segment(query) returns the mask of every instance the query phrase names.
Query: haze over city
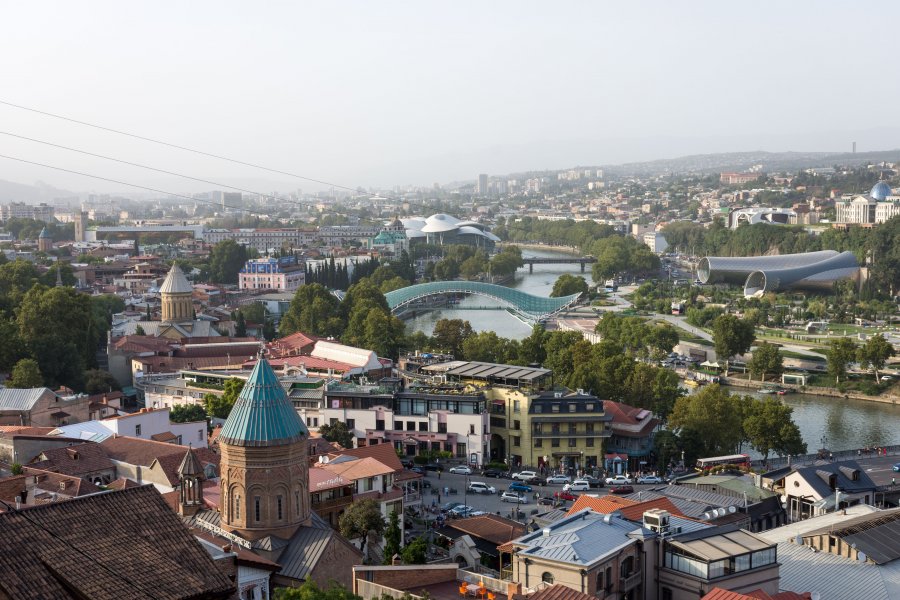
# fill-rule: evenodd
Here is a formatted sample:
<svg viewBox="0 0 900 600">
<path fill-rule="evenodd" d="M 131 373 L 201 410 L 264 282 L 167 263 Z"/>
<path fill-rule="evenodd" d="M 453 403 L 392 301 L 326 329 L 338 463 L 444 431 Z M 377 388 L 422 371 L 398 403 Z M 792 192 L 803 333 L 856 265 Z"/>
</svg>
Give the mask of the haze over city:
<svg viewBox="0 0 900 600">
<path fill-rule="evenodd" d="M 702 153 L 754 150 L 848 152 L 854 140 L 861 151 L 896 148 L 900 124 L 893 100 L 900 90 L 893 74 L 894 44 L 882 24 L 896 21 L 898 4 L 883 2 L 852 12 L 841 2 L 754 3 L 751 8 L 716 2 L 668 3 L 511 2 L 434 4 L 405 2 L 277 3 L 192 2 L 149 11 L 149 5 L 98 2 L 85 5 L 59 2 L 47 4 L 11 3 L 6 8 L 0 44 L 4 89 L 1 100 L 349 186 L 423 185 L 473 179 L 477 172 L 498 173 L 620 163 Z M 268 189 L 319 189 L 323 186 L 193 155 L 1 105 L 2 131 L 225 182 L 239 181 Z M 177 191 L 209 187 L 2 135 L 0 154 Z M 126 191 L 127 187 L 1 159 L 0 178 L 30 184 L 39 181 L 75 191 Z"/>
</svg>

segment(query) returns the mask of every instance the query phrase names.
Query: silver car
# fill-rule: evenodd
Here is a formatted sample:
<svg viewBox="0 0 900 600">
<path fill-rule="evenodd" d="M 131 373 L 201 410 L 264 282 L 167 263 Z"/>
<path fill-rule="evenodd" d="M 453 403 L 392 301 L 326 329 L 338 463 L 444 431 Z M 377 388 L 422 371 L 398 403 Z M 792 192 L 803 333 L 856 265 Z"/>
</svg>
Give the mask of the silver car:
<svg viewBox="0 0 900 600">
<path fill-rule="evenodd" d="M 546 479 L 547 484 L 566 484 L 571 482 L 571 478 L 566 475 L 552 475 Z"/>
<path fill-rule="evenodd" d="M 524 496 L 514 492 L 506 491 L 500 495 L 500 500 L 503 502 L 508 502 L 520 504 L 526 504 L 527 500 Z"/>
</svg>

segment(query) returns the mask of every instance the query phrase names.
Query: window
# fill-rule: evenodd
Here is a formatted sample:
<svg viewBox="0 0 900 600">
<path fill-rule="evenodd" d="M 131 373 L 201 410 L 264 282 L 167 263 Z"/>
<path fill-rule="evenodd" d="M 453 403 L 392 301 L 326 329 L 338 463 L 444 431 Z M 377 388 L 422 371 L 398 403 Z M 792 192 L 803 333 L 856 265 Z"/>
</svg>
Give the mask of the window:
<svg viewBox="0 0 900 600">
<path fill-rule="evenodd" d="M 513 429 L 516 430 L 520 430 L 521 426 L 520 425 L 520 421 L 518 420 L 514 420 L 514 425 Z"/>
<path fill-rule="evenodd" d="M 415 429 L 416 423 L 413 421 L 408 421 L 407 424 L 407 431 L 415 431 Z"/>
<path fill-rule="evenodd" d="M 428 422 L 419 422 L 418 425 L 418 430 L 421 432 L 427 432 L 428 430 Z"/>
<path fill-rule="evenodd" d="M 552 447 L 558 447 L 560 446 L 560 442 L 559 438 L 553 438 L 552 441 Z"/>
<path fill-rule="evenodd" d="M 239 519 L 241 516 L 241 500 L 240 495 L 236 494 L 234 496 L 234 513 L 232 516 L 233 519 Z"/>
<path fill-rule="evenodd" d="M 554 403 L 553 405 L 552 403 L 551 411 L 554 413 L 559 413 L 560 411 L 560 404 L 556 403 Z"/>
<path fill-rule="evenodd" d="M 574 438 L 569 438 L 568 441 L 568 446 L 571 448 L 576 447 L 577 440 Z"/>
<path fill-rule="evenodd" d="M 560 432 L 560 425 L 556 423 L 555 423 L 551 425 L 551 432 L 554 434 L 559 434 Z"/>
<path fill-rule="evenodd" d="M 586 446 L 589 447 L 594 447 L 594 438 L 590 437 L 589 436 L 586 440 Z"/>
<path fill-rule="evenodd" d="M 596 592 L 599 593 L 603 588 L 603 572 L 602 570 L 597 572 L 596 579 Z"/>
<path fill-rule="evenodd" d="M 338 419 L 336 418 L 330 418 L 329 421 L 330 425 L 335 425 L 338 421 Z"/>
<path fill-rule="evenodd" d="M 513 403 L 513 408 L 516 413 L 520 412 L 520 400 L 514 400 Z"/>
<path fill-rule="evenodd" d="M 513 446 L 518 447 L 521 445 L 521 437 L 519 436 L 513 436 L 512 441 L 513 439 Z"/>
<path fill-rule="evenodd" d="M 277 512 L 277 519 L 282 521 L 283 517 L 283 502 L 282 495 L 278 495 L 276 498 Z"/>
<path fill-rule="evenodd" d="M 355 419 L 346 419 L 346 426 L 348 430 L 352 430 L 355 429 Z"/>
<path fill-rule="evenodd" d="M 595 433 L 594 432 L 594 423 L 586 423 L 586 433 L 591 434 Z"/>
<path fill-rule="evenodd" d="M 441 433 L 446 434 L 447 432 L 447 423 L 438 423 L 438 433 Z"/>
<path fill-rule="evenodd" d="M 474 424 L 470 424 L 469 427 L 469 434 L 475 434 L 475 426 Z"/>
<path fill-rule="evenodd" d="M 140 424 L 136 424 L 135 427 L 135 436 L 140 436 L 141 434 L 141 426 Z"/>
<path fill-rule="evenodd" d="M 395 429 L 397 430 L 401 430 L 401 432 L 404 428 L 404 422 L 402 421 L 395 421 Z"/>
<path fill-rule="evenodd" d="M 376 431 L 384 431 L 385 425 L 385 421 L 382 419 L 376 419 L 376 428 L 375 426 Z"/>
<path fill-rule="evenodd" d="M 577 425 L 571 422 L 568 426 L 569 434 L 573 435 L 576 434 L 577 430 Z"/>
<path fill-rule="evenodd" d="M 571 413 L 573 413 L 577 411 L 577 405 L 574 403 L 569 403 L 568 406 L 568 411 Z"/>
<path fill-rule="evenodd" d="M 544 572 L 542 575 L 542 582 L 549 584 L 553 584 L 554 580 L 552 573 L 548 572 Z"/>
<path fill-rule="evenodd" d="M 542 432 L 542 424 L 540 423 L 533 423 L 533 432 L 536 434 L 541 434 Z"/>
<path fill-rule="evenodd" d="M 541 404 L 537 404 L 537 403 L 533 405 L 534 409 L 534 413 L 539 414 L 543 412 L 542 409 L 543 408 Z"/>
<path fill-rule="evenodd" d="M 594 410 L 594 403 L 586 403 L 585 406 L 585 411 L 588 412 L 593 412 Z"/>
<path fill-rule="evenodd" d="M 295 497 L 296 515 L 299 516 L 300 514 L 300 496 L 299 492 L 295 492 Z"/>
<path fill-rule="evenodd" d="M 662 600 L 673 600 L 673 593 L 672 589 L 665 587 L 663 588 L 662 589 Z"/>
<path fill-rule="evenodd" d="M 465 443 L 457 443 L 456 448 L 456 455 L 458 458 L 462 458 L 466 457 L 466 453 L 467 449 Z"/>
<path fill-rule="evenodd" d="M 254 496 L 254 511 L 255 521 L 258 522 L 261 520 L 261 498 L 258 496 Z"/>
<path fill-rule="evenodd" d="M 202 442 L 204 438 L 204 430 L 200 429 L 199 431 L 198 429 L 198 438 L 197 436 L 198 441 Z"/>
</svg>

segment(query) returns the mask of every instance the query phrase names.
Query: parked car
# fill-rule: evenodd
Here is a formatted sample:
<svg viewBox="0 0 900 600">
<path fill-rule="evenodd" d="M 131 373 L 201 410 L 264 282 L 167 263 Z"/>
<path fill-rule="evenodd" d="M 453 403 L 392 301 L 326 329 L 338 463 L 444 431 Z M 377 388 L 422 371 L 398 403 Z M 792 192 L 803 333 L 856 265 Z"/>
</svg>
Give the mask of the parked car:
<svg viewBox="0 0 900 600">
<path fill-rule="evenodd" d="M 577 497 L 569 491 L 565 491 L 556 492 L 554 495 L 555 498 L 566 501 L 575 501 Z"/>
<path fill-rule="evenodd" d="M 541 505 L 553 505 L 554 503 L 554 499 L 549 497 L 543 497 L 538 500 L 538 504 Z"/>
<path fill-rule="evenodd" d="M 503 502 L 510 502 L 520 504 L 526 504 L 527 500 L 524 496 L 517 493 L 509 491 L 504 491 L 500 496 L 500 500 Z"/>
<path fill-rule="evenodd" d="M 470 482 L 467 490 L 471 493 L 488 494 L 492 494 L 496 493 L 496 488 L 487 484 L 483 482 Z"/>
<path fill-rule="evenodd" d="M 446 502 L 440 506 L 441 512 L 445 513 L 450 511 L 457 507 L 463 504 L 459 502 Z"/>
<path fill-rule="evenodd" d="M 596 477 L 586 475 L 580 478 L 588 482 L 591 488 L 597 488 L 604 487 L 604 482 Z"/>
<path fill-rule="evenodd" d="M 653 475 L 645 475 L 637 478 L 637 484 L 660 484 L 664 483 L 663 479 L 657 476 Z"/>
<path fill-rule="evenodd" d="M 502 470 L 498 469 L 485 469 L 482 474 L 484 477 L 501 478 L 506 477 L 506 472 Z"/>
<path fill-rule="evenodd" d="M 471 468 L 467 466 L 456 466 L 449 469 L 449 472 L 455 474 L 471 475 L 473 472 Z"/>
<path fill-rule="evenodd" d="M 566 475 L 553 475 L 546 478 L 547 484 L 567 484 L 571 482 L 571 478 Z"/>
<path fill-rule="evenodd" d="M 529 485 L 520 481 L 514 481 L 508 486 L 508 491 L 520 492 L 531 493 L 533 488 Z"/>
<path fill-rule="evenodd" d="M 419 466 L 415 466 L 410 469 L 413 472 L 424 475 L 426 471 L 425 470 L 425 469 Z"/>
<path fill-rule="evenodd" d="M 415 466 L 412 460 L 406 459 L 402 459 L 400 462 L 404 468 L 411 469 Z"/>
<path fill-rule="evenodd" d="M 427 471 L 442 471 L 443 467 L 438 464 L 431 463 L 423 465 L 423 468 Z"/>
<path fill-rule="evenodd" d="M 589 482 L 583 479 L 578 479 L 571 483 L 567 484 L 563 487 L 564 491 L 587 491 L 591 488 Z"/>
<path fill-rule="evenodd" d="M 634 488 L 630 485 L 618 485 L 610 488 L 610 493 L 615 494 L 630 494 L 634 492 Z"/>
<path fill-rule="evenodd" d="M 530 484 L 536 486 L 543 486 L 547 485 L 547 481 L 544 477 L 538 476 L 528 480 L 529 485 Z"/>
<path fill-rule="evenodd" d="M 461 504 L 448 511 L 450 515 L 459 517 L 468 516 L 476 510 L 472 507 L 464 504 Z"/>
<path fill-rule="evenodd" d="M 608 477 L 604 480 L 606 485 L 624 485 L 631 484 L 632 480 L 628 477 L 624 475 L 617 475 L 613 477 Z"/>
<path fill-rule="evenodd" d="M 533 471 L 522 471 L 517 473 L 513 474 L 512 478 L 516 480 L 523 481 L 527 482 L 537 478 L 538 474 Z"/>
</svg>

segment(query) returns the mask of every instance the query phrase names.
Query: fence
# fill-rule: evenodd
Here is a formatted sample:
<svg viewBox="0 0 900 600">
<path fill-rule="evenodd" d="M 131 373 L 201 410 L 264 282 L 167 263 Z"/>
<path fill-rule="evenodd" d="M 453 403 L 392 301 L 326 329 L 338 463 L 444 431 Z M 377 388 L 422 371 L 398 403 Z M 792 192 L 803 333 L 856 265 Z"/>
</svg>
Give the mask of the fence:
<svg viewBox="0 0 900 600">
<path fill-rule="evenodd" d="M 403 599 L 422 600 L 422 596 L 415 595 L 403 590 L 399 590 L 371 582 L 359 579 L 357 582 L 357 594 L 365 600 L 380 599 L 385 596 L 399 600 Z"/>
<path fill-rule="evenodd" d="M 492 577 L 485 574 L 463 569 L 458 569 L 457 574 L 457 580 L 469 583 L 478 583 L 483 582 L 486 589 L 506 595 L 508 590 L 508 586 L 510 582 L 502 580 L 496 577 Z"/>
</svg>

